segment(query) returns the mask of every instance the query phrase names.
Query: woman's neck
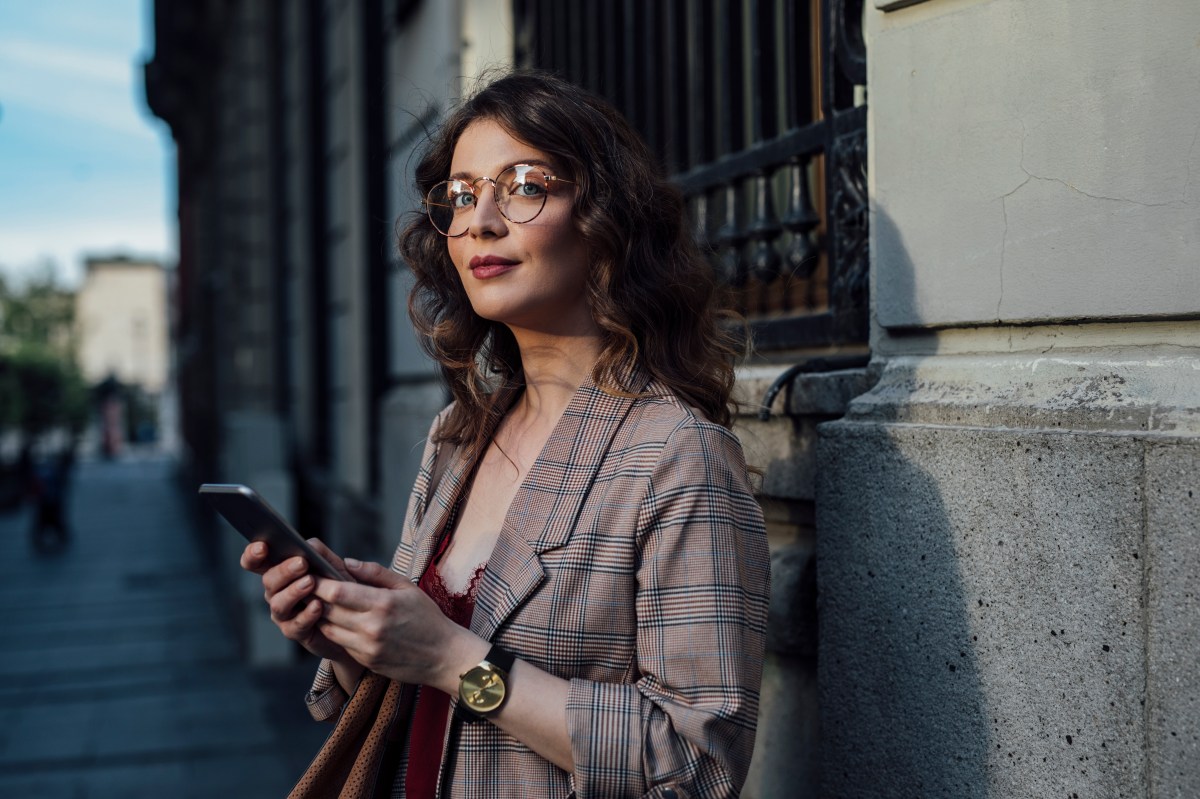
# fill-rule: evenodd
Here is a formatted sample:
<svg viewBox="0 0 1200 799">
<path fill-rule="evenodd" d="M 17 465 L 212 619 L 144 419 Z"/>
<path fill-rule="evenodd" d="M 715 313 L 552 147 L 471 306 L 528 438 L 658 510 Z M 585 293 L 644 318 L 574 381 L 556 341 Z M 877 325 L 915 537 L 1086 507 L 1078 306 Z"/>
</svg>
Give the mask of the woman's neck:
<svg viewBox="0 0 1200 799">
<path fill-rule="evenodd" d="M 525 425 L 556 421 L 566 408 L 575 392 L 588 376 L 600 355 L 601 347 L 599 335 L 559 336 L 552 337 L 524 335 L 514 331 L 520 352 L 525 389 L 514 410 L 525 421 Z"/>
</svg>

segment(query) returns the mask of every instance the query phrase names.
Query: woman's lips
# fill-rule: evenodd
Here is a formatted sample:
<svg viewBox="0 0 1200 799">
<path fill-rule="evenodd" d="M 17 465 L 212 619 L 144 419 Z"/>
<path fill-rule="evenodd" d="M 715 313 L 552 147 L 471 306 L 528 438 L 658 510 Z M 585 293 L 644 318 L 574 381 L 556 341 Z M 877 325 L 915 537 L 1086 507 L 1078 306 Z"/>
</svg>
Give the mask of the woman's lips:
<svg viewBox="0 0 1200 799">
<path fill-rule="evenodd" d="M 468 264 L 473 276 L 479 279 L 487 279 L 504 273 L 517 265 L 517 261 L 489 255 L 490 256 L 474 256 Z"/>
</svg>

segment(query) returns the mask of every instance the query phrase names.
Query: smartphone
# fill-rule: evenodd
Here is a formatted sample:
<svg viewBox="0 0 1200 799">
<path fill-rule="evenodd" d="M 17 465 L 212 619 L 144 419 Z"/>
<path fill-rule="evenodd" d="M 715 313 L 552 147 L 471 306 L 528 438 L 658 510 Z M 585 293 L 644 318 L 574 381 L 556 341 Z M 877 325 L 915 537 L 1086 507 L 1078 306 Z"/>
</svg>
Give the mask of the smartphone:
<svg viewBox="0 0 1200 799">
<path fill-rule="evenodd" d="M 336 580 L 346 579 L 324 558 L 272 507 L 254 490 L 242 484 L 219 484 L 207 483 L 200 486 L 199 492 L 249 542 L 264 542 L 268 547 L 268 563 L 272 566 L 295 556 L 301 556 L 307 561 L 311 572 L 319 576 Z"/>
</svg>

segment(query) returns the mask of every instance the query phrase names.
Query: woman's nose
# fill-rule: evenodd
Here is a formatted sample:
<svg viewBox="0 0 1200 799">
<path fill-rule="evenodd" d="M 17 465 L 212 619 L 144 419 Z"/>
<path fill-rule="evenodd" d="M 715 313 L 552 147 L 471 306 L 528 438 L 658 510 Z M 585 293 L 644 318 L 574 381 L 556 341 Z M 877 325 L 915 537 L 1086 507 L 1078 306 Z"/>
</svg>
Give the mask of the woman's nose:
<svg viewBox="0 0 1200 799">
<path fill-rule="evenodd" d="M 495 186 L 488 180 L 486 184 L 479 187 L 469 229 L 472 235 L 483 235 L 489 233 L 495 235 L 501 234 L 507 230 L 507 221 L 501 212 L 496 197 Z"/>
</svg>

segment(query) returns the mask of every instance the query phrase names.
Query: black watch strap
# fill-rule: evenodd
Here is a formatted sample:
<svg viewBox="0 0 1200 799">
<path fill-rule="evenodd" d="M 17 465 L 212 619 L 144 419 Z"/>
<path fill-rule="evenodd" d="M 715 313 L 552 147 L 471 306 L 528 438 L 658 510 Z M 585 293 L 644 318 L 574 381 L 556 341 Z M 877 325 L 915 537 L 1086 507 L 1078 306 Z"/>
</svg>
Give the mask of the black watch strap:
<svg viewBox="0 0 1200 799">
<path fill-rule="evenodd" d="M 494 643 L 483 660 L 503 672 L 505 681 L 508 681 L 516 657 L 511 653 Z M 466 723 L 475 723 L 485 721 L 485 717 L 472 712 L 460 699 L 455 706 L 455 716 Z"/>
<path fill-rule="evenodd" d="M 490 663 L 498 669 L 504 672 L 506 678 L 511 671 L 515 660 L 514 655 L 497 645 L 493 644 L 489 650 L 485 658 L 486 662 Z"/>
</svg>

